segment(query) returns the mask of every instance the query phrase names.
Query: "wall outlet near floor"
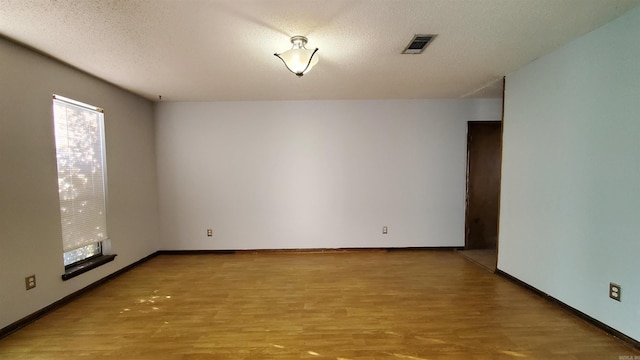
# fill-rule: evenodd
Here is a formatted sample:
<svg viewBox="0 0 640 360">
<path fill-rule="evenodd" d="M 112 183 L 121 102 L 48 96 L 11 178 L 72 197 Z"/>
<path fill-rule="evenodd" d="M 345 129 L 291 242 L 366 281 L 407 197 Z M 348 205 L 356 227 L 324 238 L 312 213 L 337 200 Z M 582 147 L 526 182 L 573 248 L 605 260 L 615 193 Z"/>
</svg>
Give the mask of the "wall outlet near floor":
<svg viewBox="0 0 640 360">
<path fill-rule="evenodd" d="M 617 284 L 613 283 L 610 283 L 609 286 L 609 296 L 610 298 L 615 300 L 621 302 L 621 286 Z"/>
<path fill-rule="evenodd" d="M 382 234 L 387 234 L 388 232 L 388 228 L 387 226 L 383 226 L 382 230 Z"/>
<path fill-rule="evenodd" d="M 211 229 L 207 229 L 207 235 L 208 237 L 212 237 L 213 235 L 213 230 Z"/>
<path fill-rule="evenodd" d="M 25 278 L 25 287 L 27 291 L 36 287 L 36 276 L 34 275 L 32 275 Z"/>
</svg>

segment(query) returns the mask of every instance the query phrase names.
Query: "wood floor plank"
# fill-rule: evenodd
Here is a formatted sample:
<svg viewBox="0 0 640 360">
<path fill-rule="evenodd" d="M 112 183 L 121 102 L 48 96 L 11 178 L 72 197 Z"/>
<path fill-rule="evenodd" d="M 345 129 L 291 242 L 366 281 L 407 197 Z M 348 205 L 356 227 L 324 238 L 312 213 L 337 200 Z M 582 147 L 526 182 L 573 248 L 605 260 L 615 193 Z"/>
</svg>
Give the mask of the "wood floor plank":
<svg viewBox="0 0 640 360">
<path fill-rule="evenodd" d="M 24 360 L 43 359 L 58 360 L 81 359 L 330 359 L 336 360 L 383 359 L 433 360 L 442 359 L 617 359 L 621 356 L 640 356 L 639 352 L 533 293 L 482 269 L 454 252 L 438 251 L 354 252 L 327 253 L 264 253 L 177 255 L 161 255 L 108 282 L 0 341 L 0 359 Z"/>
</svg>

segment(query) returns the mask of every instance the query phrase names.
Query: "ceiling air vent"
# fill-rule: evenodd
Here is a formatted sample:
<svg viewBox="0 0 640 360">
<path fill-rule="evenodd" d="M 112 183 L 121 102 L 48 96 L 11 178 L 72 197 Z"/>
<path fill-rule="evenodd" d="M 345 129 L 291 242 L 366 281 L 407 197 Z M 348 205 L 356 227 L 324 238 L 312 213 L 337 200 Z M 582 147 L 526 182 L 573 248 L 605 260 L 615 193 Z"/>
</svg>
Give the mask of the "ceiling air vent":
<svg viewBox="0 0 640 360">
<path fill-rule="evenodd" d="M 405 54 L 421 54 L 424 50 L 431 42 L 437 35 L 424 35 L 416 34 L 402 53 Z"/>
</svg>

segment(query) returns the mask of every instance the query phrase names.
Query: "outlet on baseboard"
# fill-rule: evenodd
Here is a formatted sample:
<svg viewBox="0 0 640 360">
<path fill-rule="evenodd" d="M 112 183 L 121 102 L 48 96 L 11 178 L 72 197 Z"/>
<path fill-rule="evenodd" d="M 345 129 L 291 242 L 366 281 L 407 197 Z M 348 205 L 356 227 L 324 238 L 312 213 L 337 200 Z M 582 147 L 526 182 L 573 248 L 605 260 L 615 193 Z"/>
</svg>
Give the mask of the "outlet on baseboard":
<svg viewBox="0 0 640 360">
<path fill-rule="evenodd" d="M 27 291 L 36 287 L 36 278 L 35 274 L 25 278 L 25 287 Z"/>
<path fill-rule="evenodd" d="M 617 284 L 613 283 L 609 283 L 609 297 L 614 300 L 621 302 L 621 286 Z"/>
</svg>

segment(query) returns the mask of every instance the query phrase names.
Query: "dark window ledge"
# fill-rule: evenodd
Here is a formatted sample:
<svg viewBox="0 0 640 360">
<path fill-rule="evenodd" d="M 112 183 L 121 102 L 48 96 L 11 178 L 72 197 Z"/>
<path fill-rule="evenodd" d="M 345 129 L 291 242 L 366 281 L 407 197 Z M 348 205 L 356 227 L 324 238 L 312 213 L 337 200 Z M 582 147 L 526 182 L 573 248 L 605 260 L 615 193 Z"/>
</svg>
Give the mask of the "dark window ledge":
<svg viewBox="0 0 640 360">
<path fill-rule="evenodd" d="M 82 274 L 88 271 L 98 267 L 114 260 L 117 255 L 113 254 L 114 255 L 101 255 L 88 259 L 77 264 L 72 265 L 66 268 L 65 267 L 65 272 L 62 276 L 62 280 L 65 281 Z"/>
</svg>

